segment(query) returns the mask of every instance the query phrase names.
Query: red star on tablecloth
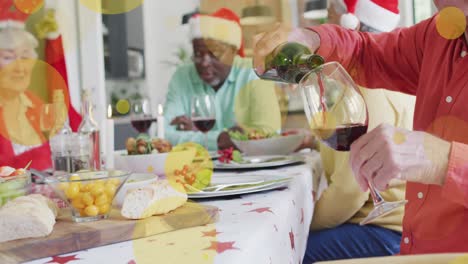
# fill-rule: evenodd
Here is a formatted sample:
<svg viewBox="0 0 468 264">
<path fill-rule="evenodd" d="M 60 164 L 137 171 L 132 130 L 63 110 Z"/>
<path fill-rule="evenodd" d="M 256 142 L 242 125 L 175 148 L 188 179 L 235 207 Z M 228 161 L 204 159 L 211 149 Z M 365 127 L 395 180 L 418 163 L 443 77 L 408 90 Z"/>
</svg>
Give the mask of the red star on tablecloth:
<svg viewBox="0 0 468 264">
<path fill-rule="evenodd" d="M 273 214 L 273 213 L 270 209 L 270 207 L 262 207 L 264 208 L 260 208 L 254 209 L 248 212 L 255 212 L 260 213 L 269 212 Z"/>
<path fill-rule="evenodd" d="M 136 264 L 136 261 L 135 260 L 131 260 L 126 264 Z"/>
<path fill-rule="evenodd" d="M 290 230 L 289 235 L 291 246 L 292 249 L 295 250 L 295 242 L 294 233 L 292 232 L 292 228 L 291 231 Z"/>
<path fill-rule="evenodd" d="M 206 232 L 202 232 L 203 234 L 202 238 L 203 237 L 215 237 L 219 234 L 223 232 L 218 232 L 216 231 L 218 230 L 214 229 Z"/>
<path fill-rule="evenodd" d="M 66 264 L 71 261 L 77 260 L 81 260 L 78 258 L 76 258 L 77 254 L 73 255 L 61 257 L 62 256 L 56 256 L 52 257 L 52 261 L 51 259 L 50 261 L 45 263 L 45 264 L 49 263 Z"/>
<path fill-rule="evenodd" d="M 227 250 L 238 250 L 238 248 L 234 247 L 233 246 L 235 242 L 234 241 L 226 242 L 211 241 L 211 246 L 203 250 L 214 250 L 218 253 L 222 253 Z"/>
<path fill-rule="evenodd" d="M 247 203 L 246 203 L 241 204 L 245 206 L 249 206 L 253 205 L 253 202 L 249 202 Z"/>
<path fill-rule="evenodd" d="M 303 224 L 304 222 L 304 211 L 302 207 L 301 210 L 301 219 L 300 223 Z"/>
</svg>

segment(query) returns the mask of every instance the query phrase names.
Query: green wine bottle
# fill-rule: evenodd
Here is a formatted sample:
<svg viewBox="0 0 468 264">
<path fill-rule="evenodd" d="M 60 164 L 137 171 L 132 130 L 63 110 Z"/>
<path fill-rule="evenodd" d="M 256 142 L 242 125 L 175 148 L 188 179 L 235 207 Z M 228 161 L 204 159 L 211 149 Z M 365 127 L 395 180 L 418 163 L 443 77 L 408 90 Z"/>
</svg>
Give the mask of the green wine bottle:
<svg viewBox="0 0 468 264">
<path fill-rule="evenodd" d="M 324 59 L 319 55 L 310 53 L 312 52 L 307 47 L 295 42 L 286 42 L 275 48 L 265 59 L 265 70 L 263 74 L 257 74 L 262 79 L 290 83 L 299 83 L 303 76 L 324 63 Z"/>
</svg>

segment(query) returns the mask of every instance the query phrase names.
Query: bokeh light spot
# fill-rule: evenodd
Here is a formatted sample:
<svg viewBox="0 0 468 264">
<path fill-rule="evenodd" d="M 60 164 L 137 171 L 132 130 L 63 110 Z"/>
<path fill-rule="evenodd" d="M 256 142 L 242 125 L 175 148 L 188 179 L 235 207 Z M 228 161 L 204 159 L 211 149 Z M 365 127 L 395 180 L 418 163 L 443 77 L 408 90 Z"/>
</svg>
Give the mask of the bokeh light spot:
<svg viewBox="0 0 468 264">
<path fill-rule="evenodd" d="M 208 151 L 202 146 L 196 143 L 190 142 L 177 145 L 173 148 L 166 159 L 164 167 L 165 174 L 169 182 L 173 187 L 181 192 L 196 192 L 201 190 L 210 184 L 213 171 L 213 163 Z"/>
<path fill-rule="evenodd" d="M 439 34 L 444 38 L 449 40 L 458 38 L 465 32 L 466 28 L 466 18 L 463 11 L 456 7 L 451 6 L 445 8 L 440 11 L 436 18 L 436 27 Z"/>
<path fill-rule="evenodd" d="M 127 114 L 130 110 L 130 105 L 129 101 L 124 99 L 120 99 L 116 104 L 116 109 L 118 113 L 123 115 Z"/>
<path fill-rule="evenodd" d="M 0 104 L 4 105 L 2 111 L 3 115 L 1 118 L 3 123 L 0 127 L 0 135 L 14 143 L 25 146 L 36 146 L 46 142 L 57 133 L 59 132 L 66 122 L 68 116 L 69 100 L 67 84 L 59 72 L 51 65 L 41 60 L 29 59 L 23 59 L 14 61 L 0 69 Z"/>
<path fill-rule="evenodd" d="M 396 131 L 394 134 L 393 139 L 394 143 L 398 145 L 403 144 L 406 140 L 406 135 L 403 133 L 399 131 Z"/>
<path fill-rule="evenodd" d="M 14 4 L 16 8 L 17 9 L 22 12 L 26 14 L 32 14 L 36 12 L 41 9 L 44 5 L 44 0 L 14 0 Z"/>
<path fill-rule="evenodd" d="M 98 1 L 94 0 L 80 0 L 81 4 L 89 9 L 98 13 L 107 14 L 120 14 L 128 12 L 142 5 L 145 0 L 102 0 Z"/>
</svg>

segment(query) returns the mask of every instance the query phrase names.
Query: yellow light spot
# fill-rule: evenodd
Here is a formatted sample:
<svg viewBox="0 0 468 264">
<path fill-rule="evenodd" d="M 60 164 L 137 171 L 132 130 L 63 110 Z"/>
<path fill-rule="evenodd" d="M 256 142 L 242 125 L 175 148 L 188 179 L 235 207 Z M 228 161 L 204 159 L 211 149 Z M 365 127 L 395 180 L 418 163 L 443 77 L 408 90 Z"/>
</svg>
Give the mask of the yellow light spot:
<svg viewBox="0 0 468 264">
<path fill-rule="evenodd" d="M 195 192 L 204 188 L 210 183 L 213 172 L 213 163 L 208 151 L 200 145 L 192 142 L 187 142 L 175 146 L 166 158 L 164 170 L 167 178 L 172 187 L 181 192 Z"/>
<path fill-rule="evenodd" d="M 116 104 L 116 108 L 117 112 L 123 115 L 128 113 L 130 110 L 130 105 L 129 101 L 124 99 L 120 99 Z"/>
<path fill-rule="evenodd" d="M 468 263 L 468 255 L 466 255 L 458 257 L 450 262 L 450 264 L 463 264 Z"/>
<path fill-rule="evenodd" d="M 406 140 L 406 135 L 403 133 L 399 131 L 396 131 L 394 134 L 393 139 L 394 143 L 398 145 L 403 144 Z"/>
<path fill-rule="evenodd" d="M 153 173 L 154 171 L 154 167 L 152 166 L 148 166 L 147 171 L 149 173 Z"/>
<path fill-rule="evenodd" d="M 32 14 L 36 12 L 42 8 L 44 4 L 44 0 L 14 0 L 14 4 L 16 8 L 17 9 L 22 12 L 26 14 Z"/>
<path fill-rule="evenodd" d="M 105 14 L 120 14 L 128 12 L 142 5 L 145 0 L 103 0 L 99 1 L 93 0 L 80 0 L 80 3 L 89 9 L 95 12 Z"/>
<path fill-rule="evenodd" d="M 61 130 L 68 116 L 69 100 L 67 85 L 60 73 L 52 66 L 45 61 L 33 59 L 20 59 L 12 62 L 0 69 L 0 90 L 5 89 L 15 93 L 18 98 L 23 98 L 23 103 L 32 104 L 26 111 L 21 111 L 21 114 L 4 109 L 3 114 L 3 121 L 7 129 L 0 129 L 0 135 L 9 140 L 19 145 L 28 146 L 40 145 L 46 142 Z M 16 103 L 9 109 L 21 109 L 21 104 L 22 100 L 11 100 Z M 24 78 L 19 78 L 15 77 L 19 69 L 24 74 Z M 39 128 L 39 131 L 33 128 Z"/>
<path fill-rule="evenodd" d="M 462 10 L 456 7 L 451 6 L 445 8 L 440 11 L 436 18 L 436 27 L 439 34 L 444 38 L 449 40 L 458 38 L 465 32 L 466 28 L 466 18 Z"/>
</svg>

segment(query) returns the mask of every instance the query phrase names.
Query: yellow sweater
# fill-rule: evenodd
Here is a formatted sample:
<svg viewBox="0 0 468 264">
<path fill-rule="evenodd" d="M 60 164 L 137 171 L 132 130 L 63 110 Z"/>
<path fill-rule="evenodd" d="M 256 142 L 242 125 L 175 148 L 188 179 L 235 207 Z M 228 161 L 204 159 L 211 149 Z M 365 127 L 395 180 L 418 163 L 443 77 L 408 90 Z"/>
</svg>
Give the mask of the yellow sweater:
<svg viewBox="0 0 468 264">
<path fill-rule="evenodd" d="M 349 152 L 342 152 L 336 151 L 320 143 L 320 152 L 323 168 L 328 181 L 328 187 L 324 192 L 315 205 L 315 209 L 311 227 L 314 230 L 332 228 L 347 222 L 352 223 L 358 223 L 365 218 L 373 208 L 373 203 L 371 198 L 369 192 L 362 192 L 359 187 L 349 166 Z M 403 128 L 412 129 L 412 122 L 414 110 L 415 97 L 381 89 L 372 89 L 360 88 L 367 105 L 369 116 L 369 131 L 382 123 L 386 123 Z M 373 224 L 401 232 L 401 227 L 404 210 L 403 206 L 392 213 L 376 220 Z M 390 187 L 386 192 L 381 193 L 383 198 L 388 201 L 395 201 L 404 199 L 405 195 L 405 183 L 395 180 L 391 182 Z"/>
</svg>

